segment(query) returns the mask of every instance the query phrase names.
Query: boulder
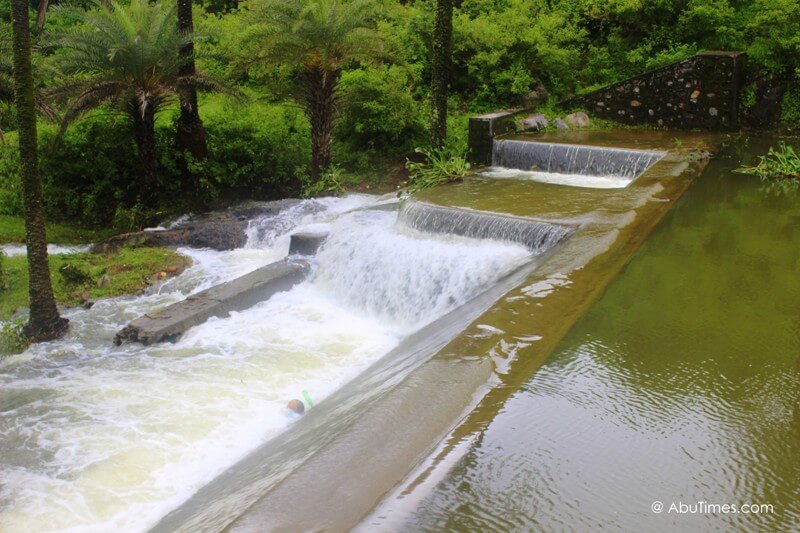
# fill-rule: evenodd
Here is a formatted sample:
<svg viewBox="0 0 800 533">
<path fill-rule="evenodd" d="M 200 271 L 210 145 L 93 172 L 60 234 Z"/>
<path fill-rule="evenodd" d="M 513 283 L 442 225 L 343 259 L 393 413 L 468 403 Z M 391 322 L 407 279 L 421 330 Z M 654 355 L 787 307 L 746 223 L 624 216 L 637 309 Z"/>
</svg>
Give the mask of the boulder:
<svg viewBox="0 0 800 533">
<path fill-rule="evenodd" d="M 529 115 L 518 122 L 519 129 L 523 131 L 541 131 L 547 128 L 549 121 L 543 113 Z"/>
<path fill-rule="evenodd" d="M 583 112 L 577 112 L 567 115 L 565 118 L 566 122 L 572 126 L 576 128 L 580 128 L 588 126 L 590 124 L 590 120 L 587 114 Z"/>
<path fill-rule="evenodd" d="M 169 225 L 167 229 L 148 230 L 118 235 L 95 244 L 90 251 L 94 253 L 109 253 L 126 246 L 181 247 L 209 248 L 222 251 L 243 247 L 247 240 L 246 232 L 250 219 L 276 216 L 282 211 L 301 203 L 295 199 L 265 202 L 254 202 L 234 207 L 224 211 L 190 217 L 186 220 Z M 313 202 L 307 204 L 309 212 L 320 209 L 319 205 Z"/>
<path fill-rule="evenodd" d="M 570 129 L 566 122 L 560 118 L 556 118 L 554 122 L 555 125 L 558 130 L 565 131 Z"/>
<path fill-rule="evenodd" d="M 522 105 L 526 107 L 531 107 L 546 100 L 548 95 L 548 91 L 542 84 L 538 84 L 535 89 L 524 95 L 521 100 Z"/>
</svg>

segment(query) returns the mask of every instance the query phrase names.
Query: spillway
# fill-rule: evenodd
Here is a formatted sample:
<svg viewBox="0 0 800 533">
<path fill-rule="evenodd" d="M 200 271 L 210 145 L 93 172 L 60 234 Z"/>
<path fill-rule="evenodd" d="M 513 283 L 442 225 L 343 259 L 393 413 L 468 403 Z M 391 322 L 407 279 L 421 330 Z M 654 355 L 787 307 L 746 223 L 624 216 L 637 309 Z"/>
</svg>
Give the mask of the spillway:
<svg viewBox="0 0 800 533">
<path fill-rule="evenodd" d="M 492 165 L 484 174 L 490 177 L 501 178 L 514 177 L 549 183 L 581 187 L 600 188 L 623 188 L 654 164 L 664 157 L 664 151 L 629 149 L 506 139 L 493 140 Z"/>
<path fill-rule="evenodd" d="M 363 196 L 301 203 L 275 221 L 261 220 L 252 223 L 247 247 L 227 252 L 181 249 L 194 260 L 186 272 L 144 295 L 99 301 L 90 310 L 68 310 L 72 328 L 65 339 L 32 347 L 25 353 L 0 362 L 0 522 L 2 530 L 53 531 L 67 529 L 95 531 L 147 529 L 246 454 L 283 432 L 294 421 L 285 411 L 285 403 L 305 390 L 319 403 L 422 327 L 459 307 L 523 265 L 557 239 L 506 228 L 493 239 L 489 225 L 480 230 L 446 232 L 446 227 L 409 222 L 407 213 L 399 223 L 397 211 L 357 209 L 375 204 L 375 198 Z M 288 233 L 299 228 L 324 229 L 331 234 L 316 256 L 308 280 L 248 309 L 192 327 L 176 343 L 112 346 L 113 335 L 128 321 L 287 255 Z"/>
</svg>

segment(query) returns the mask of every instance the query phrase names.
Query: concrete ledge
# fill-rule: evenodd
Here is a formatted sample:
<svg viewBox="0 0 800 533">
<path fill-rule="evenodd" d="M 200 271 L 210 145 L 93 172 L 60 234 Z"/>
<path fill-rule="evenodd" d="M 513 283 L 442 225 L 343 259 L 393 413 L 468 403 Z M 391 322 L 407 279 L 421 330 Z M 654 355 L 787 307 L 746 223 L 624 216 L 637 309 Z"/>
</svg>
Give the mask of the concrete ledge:
<svg viewBox="0 0 800 533">
<path fill-rule="evenodd" d="M 495 136 L 515 131 L 516 127 L 515 116 L 520 113 L 526 111 L 525 109 L 512 109 L 475 116 L 469 119 L 468 136 L 469 158 L 471 162 L 481 165 L 490 165 L 492 156 L 492 143 Z"/>
<path fill-rule="evenodd" d="M 291 256 L 296 255 L 308 256 L 315 255 L 327 238 L 329 234 L 326 232 L 300 232 L 291 235 L 290 240 L 290 245 L 288 254 Z"/>
<path fill-rule="evenodd" d="M 310 270 L 310 264 L 303 260 L 275 262 L 228 282 L 207 289 L 156 312 L 144 315 L 134 320 L 115 336 L 114 343 L 119 345 L 126 341 L 140 342 L 146 344 L 176 340 L 188 329 L 204 322 L 211 317 L 226 317 L 233 311 L 241 311 L 269 298 L 276 293 L 288 290 L 304 279 Z"/>
</svg>

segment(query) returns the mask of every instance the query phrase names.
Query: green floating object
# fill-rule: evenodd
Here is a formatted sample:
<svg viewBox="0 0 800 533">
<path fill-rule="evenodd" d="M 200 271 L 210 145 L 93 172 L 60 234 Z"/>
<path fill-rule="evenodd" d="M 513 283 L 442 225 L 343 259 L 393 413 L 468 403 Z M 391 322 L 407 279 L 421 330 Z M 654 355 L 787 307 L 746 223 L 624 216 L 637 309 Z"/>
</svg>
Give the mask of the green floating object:
<svg viewBox="0 0 800 533">
<path fill-rule="evenodd" d="M 303 398 L 305 402 L 308 406 L 309 408 L 313 406 L 313 403 L 309 394 L 307 390 L 303 390 L 302 393 Z"/>
</svg>

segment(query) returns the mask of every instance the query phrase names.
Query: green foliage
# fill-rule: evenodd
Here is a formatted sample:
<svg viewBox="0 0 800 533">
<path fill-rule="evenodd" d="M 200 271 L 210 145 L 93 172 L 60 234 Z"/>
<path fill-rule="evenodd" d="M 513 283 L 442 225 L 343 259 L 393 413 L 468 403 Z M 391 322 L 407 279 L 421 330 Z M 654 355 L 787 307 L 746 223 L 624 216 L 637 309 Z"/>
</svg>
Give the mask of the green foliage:
<svg viewBox="0 0 800 533">
<path fill-rule="evenodd" d="M 459 182 L 467 175 L 470 169 L 470 165 L 467 161 L 465 153 L 454 153 L 446 149 L 424 149 L 418 148 L 414 151 L 425 156 L 424 162 L 408 161 L 405 166 L 409 173 L 409 180 L 406 190 L 407 194 L 413 194 L 419 191 L 448 183 Z"/>
<path fill-rule="evenodd" d="M 752 109 L 756 103 L 756 87 L 754 83 L 752 83 L 745 86 L 740 97 L 740 107 L 741 111 L 746 112 Z"/>
<path fill-rule="evenodd" d="M 781 116 L 782 120 L 790 124 L 800 125 L 800 86 L 795 86 L 788 89 L 784 94 L 781 107 Z"/>
<path fill-rule="evenodd" d="M 24 320 L 11 320 L 9 321 L 0 322 L 0 358 L 10 355 L 21 353 L 29 346 L 29 342 L 28 337 L 23 334 Z"/>
<path fill-rule="evenodd" d="M 54 221 L 78 220 L 84 225 L 132 231 L 150 222 L 155 213 L 180 212 L 188 208 L 188 201 L 180 192 L 180 178 L 174 146 L 174 126 L 171 118 L 157 123 L 157 135 L 160 157 L 159 190 L 164 191 L 156 204 L 145 208 L 138 201 L 139 186 L 136 152 L 129 119 L 100 109 L 66 131 L 59 144 L 51 143 L 58 128 L 44 124 L 40 127 L 41 165 L 48 218 Z M 212 157 L 206 161 L 193 163 L 194 168 L 202 177 L 204 201 L 211 205 L 244 199 L 269 199 L 299 194 L 304 167 L 309 159 L 309 125 L 300 110 L 281 105 L 239 101 L 223 94 L 201 98 L 201 112 Z M 16 136 L 11 132 L 7 136 L 8 146 L 0 146 L 0 215 L 23 216 Z"/>
<path fill-rule="evenodd" d="M 111 254 L 96 254 L 86 253 L 50 256 L 50 266 L 54 292 L 57 302 L 68 305 L 82 305 L 88 300 L 139 293 L 166 275 L 174 275 L 181 272 L 192 261 L 170 249 L 160 248 L 139 247 L 135 248 L 124 248 Z M 8 320 L 17 309 L 28 305 L 28 281 L 27 258 L 22 255 L 5 259 L 8 287 L 0 299 L 0 321 Z M 79 272 L 78 276 L 62 276 L 61 271 Z"/>
<path fill-rule="evenodd" d="M 377 35 L 371 28 L 375 15 L 375 4 L 370 0 L 256 0 L 250 7 L 248 15 L 251 24 L 243 40 L 248 51 L 245 61 L 270 67 L 284 67 L 291 71 L 318 69 L 325 71 L 340 71 L 348 61 L 370 60 L 378 55 L 380 42 Z"/>
<path fill-rule="evenodd" d="M 95 242 L 112 235 L 114 231 L 110 228 L 95 230 L 69 225 L 58 224 L 48 220 L 47 229 L 47 238 L 49 243 L 66 244 L 77 244 Z M 25 232 L 24 219 L 20 217 L 0 215 L 0 243 L 23 243 L 25 239 Z"/>
<path fill-rule="evenodd" d="M 57 93 L 75 96 L 69 104 L 65 120 L 71 120 L 88 110 L 108 101 L 120 111 L 132 114 L 144 114 L 148 108 L 158 110 L 170 101 L 177 93 L 179 86 L 183 81 L 179 71 L 183 60 L 180 54 L 181 47 L 191 42 L 192 36 L 178 32 L 174 7 L 159 3 L 150 4 L 145 0 L 133 0 L 127 5 L 110 0 L 107 4 L 82 15 L 81 24 L 71 28 L 55 38 L 53 44 L 58 49 L 56 64 L 67 79 Z"/>
<path fill-rule="evenodd" d="M 420 112 L 410 90 L 407 72 L 395 66 L 389 67 L 365 67 L 345 72 L 342 76 L 340 87 L 341 104 L 335 133 L 345 146 L 340 151 L 340 160 L 358 151 L 377 151 L 390 155 L 406 154 L 425 137 L 424 114 Z"/>
<path fill-rule="evenodd" d="M 299 109 L 278 104 L 267 105 L 263 103 L 235 101 L 223 96 L 217 96 L 201 102 L 201 116 L 205 124 L 208 144 L 213 157 L 201 164 L 197 163 L 195 169 L 202 174 L 206 192 L 211 199 L 229 199 L 244 198 L 269 199 L 299 193 L 302 175 L 309 159 L 309 124 Z"/>
<path fill-rule="evenodd" d="M 91 279 L 88 273 L 79 266 L 72 263 L 65 263 L 60 266 L 58 271 L 65 285 L 70 285 L 83 284 Z"/>
<path fill-rule="evenodd" d="M 303 197 L 308 198 L 331 195 L 341 195 L 345 193 L 346 189 L 343 183 L 343 173 L 340 167 L 333 165 L 323 171 L 319 179 L 314 183 L 306 178 L 302 193 Z"/>
<path fill-rule="evenodd" d="M 800 189 L 800 154 L 791 146 L 782 142 L 776 147 L 771 147 L 767 155 L 760 157 L 757 166 L 738 168 L 738 172 L 754 175 L 759 177 L 766 192 L 777 195 L 795 195 Z"/>
</svg>

